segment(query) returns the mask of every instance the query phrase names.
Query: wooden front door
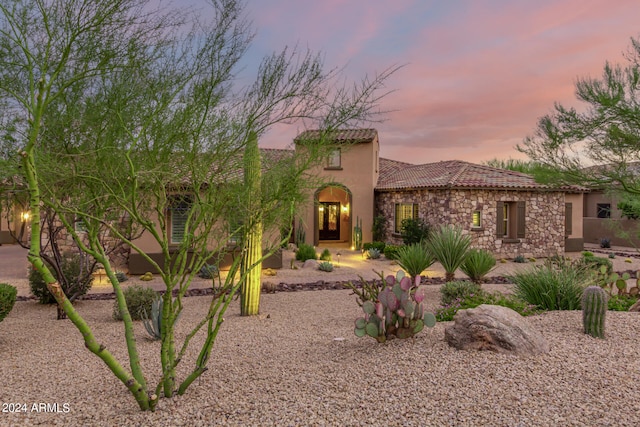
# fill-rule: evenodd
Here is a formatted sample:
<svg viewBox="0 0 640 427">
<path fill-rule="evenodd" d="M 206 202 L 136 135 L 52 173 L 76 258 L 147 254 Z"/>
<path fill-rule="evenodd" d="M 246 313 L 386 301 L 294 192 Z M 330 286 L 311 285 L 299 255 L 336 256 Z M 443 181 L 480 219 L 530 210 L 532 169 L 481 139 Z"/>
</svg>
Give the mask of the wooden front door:
<svg viewBox="0 0 640 427">
<path fill-rule="evenodd" d="M 320 202 L 318 208 L 318 218 L 319 240 L 340 240 L 340 202 Z"/>
</svg>

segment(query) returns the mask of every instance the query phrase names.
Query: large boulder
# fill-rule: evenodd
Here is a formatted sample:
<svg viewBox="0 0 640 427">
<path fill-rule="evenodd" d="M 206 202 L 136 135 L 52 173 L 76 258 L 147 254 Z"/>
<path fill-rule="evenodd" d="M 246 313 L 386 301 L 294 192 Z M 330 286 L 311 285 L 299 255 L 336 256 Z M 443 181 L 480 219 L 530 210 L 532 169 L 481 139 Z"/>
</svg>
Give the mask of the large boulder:
<svg viewBox="0 0 640 427">
<path fill-rule="evenodd" d="M 458 349 L 469 350 L 487 350 L 505 353 L 512 353 L 520 355 L 535 355 L 547 353 L 549 349 L 547 342 L 541 334 L 530 327 L 520 314 L 506 307 L 484 304 L 472 309 L 461 310 L 454 316 L 454 324 L 445 328 L 445 339 L 449 345 Z"/>
</svg>

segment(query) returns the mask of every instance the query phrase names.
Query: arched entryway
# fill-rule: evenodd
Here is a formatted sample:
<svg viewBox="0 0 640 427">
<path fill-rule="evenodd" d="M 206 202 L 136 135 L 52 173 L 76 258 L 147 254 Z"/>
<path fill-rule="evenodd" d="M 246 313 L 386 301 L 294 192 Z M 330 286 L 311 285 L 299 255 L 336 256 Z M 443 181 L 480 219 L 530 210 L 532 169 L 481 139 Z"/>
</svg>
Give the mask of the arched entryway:
<svg viewBox="0 0 640 427">
<path fill-rule="evenodd" d="M 349 246 L 351 241 L 352 207 L 352 195 L 350 190 L 342 184 L 332 183 L 322 187 L 315 192 L 314 202 L 314 244 L 318 245 L 323 243 L 342 244 Z"/>
</svg>

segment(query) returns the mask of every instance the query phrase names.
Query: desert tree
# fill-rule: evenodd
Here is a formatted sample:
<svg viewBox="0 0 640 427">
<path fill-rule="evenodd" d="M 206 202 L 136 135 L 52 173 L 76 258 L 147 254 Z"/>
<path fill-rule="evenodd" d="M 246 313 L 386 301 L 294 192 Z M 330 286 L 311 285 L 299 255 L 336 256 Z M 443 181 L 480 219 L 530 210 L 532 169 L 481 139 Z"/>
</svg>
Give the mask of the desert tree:
<svg viewBox="0 0 640 427">
<path fill-rule="evenodd" d="M 536 130 L 516 148 L 528 156 L 534 164 L 555 171 L 552 181 L 565 184 L 576 184 L 609 189 L 619 188 L 625 195 L 635 198 L 640 194 L 640 176 L 637 172 L 637 163 L 640 159 L 640 107 L 638 98 L 640 94 L 640 40 L 632 37 L 630 47 L 625 56 L 626 64 L 613 64 L 606 62 L 601 77 L 584 77 L 576 79 L 575 88 L 576 97 L 582 104 L 579 108 L 569 107 L 556 103 L 553 111 L 539 119 Z"/>
<path fill-rule="evenodd" d="M 212 20 L 206 21 L 187 12 L 157 9 L 145 0 L 26 0 L 0 2 L 0 100 L 5 134 L 11 135 L 9 155 L 2 160 L 3 176 L 16 176 L 24 183 L 33 222 L 28 260 L 43 276 L 56 301 L 83 336 L 86 348 L 99 357 L 132 394 L 142 410 L 154 410 L 160 395 L 182 394 L 205 370 L 226 309 L 248 273 L 280 245 L 276 241 L 237 275 L 242 257 L 235 258 L 223 285 L 212 297 L 207 314 L 193 326 L 178 346 L 174 328 L 190 284 L 199 269 L 226 248 L 229 216 L 243 204 L 250 221 L 260 221 L 265 229 L 291 216 L 303 196 L 307 169 L 324 153 L 333 130 L 376 118 L 386 79 L 394 68 L 351 86 L 341 83 L 339 70 L 326 70 L 321 56 L 291 48 L 265 58 L 257 72 L 256 83 L 244 88 L 235 88 L 237 67 L 253 36 L 240 3 L 232 0 L 211 1 Z M 78 313 L 41 257 L 40 227 L 42 207 L 54 210 L 80 249 L 102 264 L 112 285 L 122 317 L 130 368 L 126 369 L 96 337 L 88 323 Z M 152 266 L 164 283 L 160 358 L 162 371 L 156 387 L 148 386 L 140 359 L 126 302 L 101 237 L 105 233 L 126 243 Z M 244 205 L 248 193 L 241 182 L 244 148 L 279 122 L 320 128 L 324 137 L 309 144 L 304 152 L 270 164 L 271 172 L 262 177 L 260 203 Z M 196 361 L 183 379 L 177 379 L 176 370 L 196 335 L 202 338 Z M 151 257 L 133 236 L 142 231 L 160 247 L 161 258 Z M 180 217 L 180 230 L 169 227 L 172 214 Z M 82 221 L 85 231 L 77 232 L 73 222 Z M 241 227 L 241 231 L 248 234 L 252 227 Z"/>
</svg>

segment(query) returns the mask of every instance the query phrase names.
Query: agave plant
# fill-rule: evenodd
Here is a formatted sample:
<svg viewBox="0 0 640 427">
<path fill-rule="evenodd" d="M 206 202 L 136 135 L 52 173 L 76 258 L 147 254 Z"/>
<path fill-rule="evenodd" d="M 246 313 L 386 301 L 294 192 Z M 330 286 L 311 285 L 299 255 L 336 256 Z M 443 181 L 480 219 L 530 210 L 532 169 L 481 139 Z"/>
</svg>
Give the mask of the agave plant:
<svg viewBox="0 0 640 427">
<path fill-rule="evenodd" d="M 397 264 L 413 279 L 421 275 L 421 273 L 432 265 L 435 261 L 434 257 L 424 244 L 416 243 L 401 247 L 398 251 Z"/>
<path fill-rule="evenodd" d="M 496 265 L 496 260 L 490 252 L 480 249 L 471 249 L 468 253 L 460 268 L 473 282 L 480 284 L 482 280 Z"/>
<path fill-rule="evenodd" d="M 427 247 L 434 256 L 437 261 L 442 265 L 446 272 L 445 279 L 448 282 L 454 280 L 455 271 L 460 267 L 465 260 L 472 239 L 467 235 L 463 234 L 463 230 L 459 227 L 447 226 L 441 226 L 439 229 L 432 233 L 430 238 L 427 242 Z"/>
</svg>

